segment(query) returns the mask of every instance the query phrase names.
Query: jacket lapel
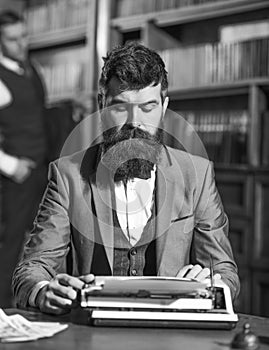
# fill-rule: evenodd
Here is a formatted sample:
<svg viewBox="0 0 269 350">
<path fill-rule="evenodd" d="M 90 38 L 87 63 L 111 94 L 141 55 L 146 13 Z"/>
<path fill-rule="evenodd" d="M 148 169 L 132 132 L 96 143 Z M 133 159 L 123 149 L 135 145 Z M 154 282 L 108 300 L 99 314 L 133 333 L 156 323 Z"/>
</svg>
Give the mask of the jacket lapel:
<svg viewBox="0 0 269 350">
<path fill-rule="evenodd" d="M 156 194 L 156 204 L 157 208 L 156 219 L 156 238 L 157 260 L 156 262 L 157 266 L 157 275 L 177 276 L 178 266 L 177 256 L 181 254 L 179 251 L 176 257 L 174 253 L 177 244 L 177 236 L 169 231 L 172 219 L 179 217 L 181 211 L 184 198 L 183 186 L 179 186 L 179 183 L 183 181 L 178 163 L 172 159 L 166 148 L 165 148 L 161 163 L 158 167 L 157 173 Z"/>
<path fill-rule="evenodd" d="M 93 200 L 95 204 L 97 221 L 99 226 L 102 243 L 105 249 L 106 253 L 112 273 L 113 273 L 113 267 L 114 233 L 113 223 L 112 208 L 113 210 L 112 195 L 113 191 L 110 173 L 100 160 L 96 174 L 90 175 L 90 181 L 92 185 Z"/>
</svg>

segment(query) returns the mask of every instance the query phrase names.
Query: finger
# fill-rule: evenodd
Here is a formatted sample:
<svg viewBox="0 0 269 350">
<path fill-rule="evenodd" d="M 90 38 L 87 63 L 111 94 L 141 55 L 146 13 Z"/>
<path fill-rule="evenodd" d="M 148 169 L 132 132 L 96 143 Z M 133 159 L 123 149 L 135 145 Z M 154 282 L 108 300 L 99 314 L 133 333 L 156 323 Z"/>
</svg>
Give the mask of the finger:
<svg viewBox="0 0 269 350">
<path fill-rule="evenodd" d="M 185 277 L 185 274 L 194 267 L 192 266 L 194 265 L 190 264 L 185 266 L 178 272 L 179 273 L 175 276 L 180 278 Z"/>
<path fill-rule="evenodd" d="M 52 306 L 59 307 L 63 309 L 70 309 L 72 306 L 72 300 L 63 297 L 55 294 L 51 290 L 46 293 L 45 305 L 50 306 L 48 305 Z"/>
<path fill-rule="evenodd" d="M 53 302 L 51 302 L 51 298 L 53 298 L 53 292 L 49 289 L 49 285 L 45 285 L 38 293 L 36 302 L 39 308 L 42 312 L 59 315 L 67 312 L 71 309 L 67 307 L 57 306 L 56 304 L 58 303 L 53 304 Z M 67 304 L 71 302 L 70 301 L 68 302 L 67 300 Z"/>
<path fill-rule="evenodd" d="M 29 172 L 26 173 L 26 174 L 18 176 L 15 176 L 13 179 L 14 181 L 20 184 L 24 182 L 27 178 L 29 176 Z"/>
<path fill-rule="evenodd" d="M 210 276 L 210 269 L 208 268 L 203 268 L 194 278 L 200 282 L 204 281 L 204 280 Z"/>
<path fill-rule="evenodd" d="M 222 278 L 220 274 L 218 273 L 217 272 L 214 276 L 214 280 L 220 280 Z"/>
<path fill-rule="evenodd" d="M 70 300 L 71 301 L 76 299 L 77 297 L 77 292 L 73 287 L 69 286 L 64 286 L 58 283 L 58 280 L 54 280 L 56 281 L 52 281 L 49 286 L 49 290 L 53 292 L 53 294 L 57 295 L 57 296 L 65 298 Z"/>
<path fill-rule="evenodd" d="M 13 176 L 14 179 L 19 182 L 20 181 L 21 181 L 26 177 L 27 177 L 30 171 L 28 168 L 20 167 L 18 168 L 17 168 L 16 172 Z"/>
<path fill-rule="evenodd" d="M 70 310 L 70 309 L 58 307 L 59 306 L 51 305 L 48 301 L 41 306 L 40 305 L 40 309 L 42 312 L 51 314 L 60 315 L 68 313 Z"/>
<path fill-rule="evenodd" d="M 25 181 L 29 176 L 31 172 L 31 170 L 27 169 L 27 171 L 25 171 L 25 173 L 20 176 L 20 181 L 21 183 Z"/>
<path fill-rule="evenodd" d="M 22 158 L 22 160 L 27 166 L 31 168 L 35 168 L 36 166 L 36 161 L 35 163 L 32 159 L 26 158 Z"/>
<path fill-rule="evenodd" d="M 60 284 L 64 286 L 69 286 L 74 288 L 75 289 L 79 290 L 83 288 L 84 282 L 82 281 L 77 277 L 71 276 L 67 274 L 60 274 L 56 276 Z"/>
<path fill-rule="evenodd" d="M 195 265 L 188 271 L 184 277 L 192 279 L 196 279 L 196 278 L 202 270 L 202 267 L 199 265 L 197 264 Z"/>
<path fill-rule="evenodd" d="M 30 161 L 28 164 L 30 168 L 36 168 L 36 162 L 35 162 L 31 160 Z"/>
<path fill-rule="evenodd" d="M 96 277 L 92 274 L 89 274 L 85 275 L 79 276 L 79 279 L 85 283 L 85 284 L 89 284 L 94 282 L 95 278 Z"/>
<path fill-rule="evenodd" d="M 55 294 L 54 293 L 52 289 L 50 289 L 51 281 L 50 283 L 43 287 L 39 292 L 37 296 L 37 301 L 36 301 L 39 308 L 42 312 L 50 313 L 59 315 L 68 312 L 72 308 L 76 307 L 77 305 L 76 301 L 71 300 L 67 298 L 64 298 Z"/>
</svg>

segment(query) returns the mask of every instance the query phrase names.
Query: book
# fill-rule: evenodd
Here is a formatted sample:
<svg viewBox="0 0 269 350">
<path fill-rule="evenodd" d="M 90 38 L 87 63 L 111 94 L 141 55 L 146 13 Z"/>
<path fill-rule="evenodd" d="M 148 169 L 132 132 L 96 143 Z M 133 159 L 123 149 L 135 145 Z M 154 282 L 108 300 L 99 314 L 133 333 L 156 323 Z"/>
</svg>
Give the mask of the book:
<svg viewBox="0 0 269 350">
<path fill-rule="evenodd" d="M 87 16 L 89 8 L 92 4 L 92 0 L 40 0 L 38 1 L 34 0 L 30 0 L 25 14 L 27 21 L 28 31 L 30 35 L 34 35 L 63 29 L 73 27 L 84 25 L 87 23 Z"/>
<path fill-rule="evenodd" d="M 159 52 L 165 63 L 168 68 L 168 77 L 170 90 L 181 90 L 214 84 L 219 84 L 262 77 L 266 78 L 269 74 L 269 65 L 268 61 L 269 51 L 269 37 L 252 39 L 242 41 L 209 43 L 196 45 L 191 45 L 168 49 Z"/>
<path fill-rule="evenodd" d="M 261 156 L 261 161 L 262 165 L 267 166 L 269 165 L 269 143 L 268 139 L 269 127 L 269 111 L 265 111 L 262 115 L 262 133 Z"/>
<path fill-rule="evenodd" d="M 183 117 L 186 121 L 185 125 L 188 123 L 193 130 L 193 133 L 187 132 L 186 128 L 183 130 L 184 122 L 179 126 L 175 118 L 168 119 L 169 123 L 165 128 L 173 135 L 177 130 L 181 130 L 185 131 L 179 138 L 182 145 L 187 145 L 186 150 L 193 154 L 202 155 L 202 145 L 206 150 L 205 157 L 217 163 L 224 163 L 228 164 L 235 163 L 243 164 L 246 160 L 247 154 L 247 137 L 249 130 L 249 124 L 250 118 L 248 112 L 245 110 L 211 110 L 202 110 L 198 111 L 176 111 L 179 120 Z M 197 143 L 197 139 L 200 139 L 200 143 Z"/>
<path fill-rule="evenodd" d="M 219 30 L 220 38 L 220 42 L 235 42 L 244 41 L 252 39 L 265 38 L 269 36 L 269 20 L 249 22 L 245 23 L 237 23 L 237 24 L 221 26 Z"/>
</svg>

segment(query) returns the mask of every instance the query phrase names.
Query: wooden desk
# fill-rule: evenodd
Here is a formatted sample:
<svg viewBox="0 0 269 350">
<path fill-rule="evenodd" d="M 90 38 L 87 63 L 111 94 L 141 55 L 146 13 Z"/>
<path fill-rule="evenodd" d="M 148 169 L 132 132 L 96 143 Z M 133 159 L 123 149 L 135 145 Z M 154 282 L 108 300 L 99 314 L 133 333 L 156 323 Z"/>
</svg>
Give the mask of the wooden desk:
<svg viewBox="0 0 269 350">
<path fill-rule="evenodd" d="M 206 330 L 138 328 L 91 327 L 84 324 L 84 319 L 76 314 L 58 317 L 50 316 L 46 316 L 36 312 L 12 309 L 4 311 L 8 314 L 19 313 L 32 321 L 42 320 L 68 322 L 70 327 L 66 330 L 50 338 L 24 343 L 20 343 L 0 344 L 0 350 L 29 350 L 33 349 L 48 350 L 152 350 L 228 350 L 235 333 L 242 329 L 242 325 L 246 322 L 249 322 L 253 331 L 265 341 L 260 345 L 260 350 L 269 349 L 269 319 L 265 318 L 245 315 L 239 315 L 240 319 L 236 328 L 230 331 L 224 330 Z"/>
</svg>

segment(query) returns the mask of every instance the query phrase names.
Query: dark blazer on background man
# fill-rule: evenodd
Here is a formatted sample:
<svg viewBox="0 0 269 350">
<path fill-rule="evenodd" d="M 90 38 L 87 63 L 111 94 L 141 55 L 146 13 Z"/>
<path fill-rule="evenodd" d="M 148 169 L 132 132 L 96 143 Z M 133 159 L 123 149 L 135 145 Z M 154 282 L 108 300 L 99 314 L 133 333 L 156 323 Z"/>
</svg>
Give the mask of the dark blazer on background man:
<svg viewBox="0 0 269 350">
<path fill-rule="evenodd" d="M 100 159 L 101 147 L 97 145 L 85 151 L 58 160 L 50 164 L 49 182 L 29 241 L 25 248 L 23 259 L 17 267 L 13 277 L 13 286 L 17 302 L 20 306 L 26 306 L 32 289 L 37 282 L 50 279 L 58 273 L 66 271 L 66 255 L 72 256 L 72 271 L 68 272 L 76 276 L 90 273 L 94 246 L 97 231 L 105 248 L 108 263 L 113 272 L 113 217 L 112 213 L 114 192 L 110 174 Z M 209 267 L 210 255 L 214 266 L 214 273 L 219 273 L 230 288 L 233 298 L 239 293 L 239 280 L 228 236 L 228 221 L 215 185 L 212 163 L 206 159 L 164 146 L 160 163 L 157 167 L 156 182 L 156 254 L 157 276 L 175 276 L 182 267 L 190 263 Z"/>
</svg>

